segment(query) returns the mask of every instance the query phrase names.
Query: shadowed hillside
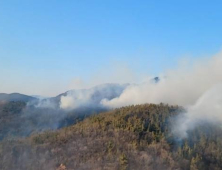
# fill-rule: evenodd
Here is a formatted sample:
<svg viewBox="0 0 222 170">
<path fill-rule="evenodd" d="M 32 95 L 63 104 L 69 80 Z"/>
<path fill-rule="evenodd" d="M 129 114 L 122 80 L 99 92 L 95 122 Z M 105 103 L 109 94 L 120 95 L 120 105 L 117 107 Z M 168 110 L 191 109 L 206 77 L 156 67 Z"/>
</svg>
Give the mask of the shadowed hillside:
<svg viewBox="0 0 222 170">
<path fill-rule="evenodd" d="M 4 93 L 0 93 L 0 101 L 1 103 L 4 102 L 17 101 L 28 102 L 36 100 L 36 98 L 34 97 L 29 96 L 22 94 L 16 93 L 8 94 Z"/>
<path fill-rule="evenodd" d="M 18 101 L 14 102 L 6 102 L 0 104 L 0 141 L 4 139 L 4 138 L 11 139 L 15 138 L 26 137 L 32 134 L 49 130 L 53 130 L 68 126 L 74 124 L 78 121 L 82 120 L 94 112 L 95 113 L 105 111 L 97 108 L 96 109 L 84 107 L 66 112 L 60 109 L 44 108 L 38 108 L 34 106 L 30 106 L 23 102 Z"/>
<path fill-rule="evenodd" d="M 158 169 L 162 170 L 171 169 L 219 169 L 222 165 L 222 132 L 220 127 L 213 125 L 201 125 L 194 130 L 189 132 L 189 138 L 182 140 L 178 140 L 171 132 L 171 126 L 176 115 L 184 111 L 182 108 L 175 106 L 147 104 L 126 107 L 98 115 L 94 115 L 75 125 L 56 131 L 49 131 L 38 135 L 34 135 L 26 139 L 8 141 L 4 139 L 0 144 L 0 163 L 1 169 L 58 169 L 150 169 Z"/>
</svg>

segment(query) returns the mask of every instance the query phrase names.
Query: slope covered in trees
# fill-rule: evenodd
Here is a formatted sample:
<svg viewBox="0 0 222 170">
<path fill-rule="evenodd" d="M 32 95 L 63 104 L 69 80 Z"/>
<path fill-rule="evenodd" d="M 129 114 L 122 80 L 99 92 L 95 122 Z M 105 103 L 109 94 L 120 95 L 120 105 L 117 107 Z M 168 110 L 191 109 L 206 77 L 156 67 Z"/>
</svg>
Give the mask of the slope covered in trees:
<svg viewBox="0 0 222 170">
<path fill-rule="evenodd" d="M 0 144 L 0 169 L 28 169 L 32 170 L 39 169 L 128 169 L 155 169 L 159 170 L 176 169 L 200 169 L 204 170 L 211 169 L 221 169 L 222 165 L 222 131 L 220 125 L 204 124 L 200 125 L 195 129 L 189 132 L 189 138 L 178 140 L 171 132 L 171 128 L 176 116 L 185 110 L 177 106 L 146 104 L 140 105 L 125 107 L 108 112 L 92 116 L 72 126 L 55 131 L 50 131 L 30 136 L 29 138 L 17 140 L 3 140 Z"/>
</svg>

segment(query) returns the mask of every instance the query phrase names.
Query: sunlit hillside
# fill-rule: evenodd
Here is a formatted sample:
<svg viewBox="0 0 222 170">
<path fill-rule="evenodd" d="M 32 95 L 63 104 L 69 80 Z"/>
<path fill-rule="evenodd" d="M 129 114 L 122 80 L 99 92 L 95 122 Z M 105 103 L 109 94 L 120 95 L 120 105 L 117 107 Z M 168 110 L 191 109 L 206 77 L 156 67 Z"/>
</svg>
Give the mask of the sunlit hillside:
<svg viewBox="0 0 222 170">
<path fill-rule="evenodd" d="M 220 169 L 222 162 L 222 131 L 221 127 L 209 124 L 204 126 L 200 125 L 195 129 L 189 132 L 188 138 L 180 139 L 171 133 L 173 121 L 178 115 L 184 112 L 183 108 L 176 106 L 145 104 L 120 108 L 106 113 L 102 113 L 98 115 L 94 115 L 72 126 L 55 131 L 50 131 L 39 134 L 33 135 L 27 138 L 18 140 L 3 140 L 0 144 L 0 157 L 1 155 L 0 165 L 2 170 L 7 169 L 31 169 L 35 170 L 40 169 L 65 169 L 69 170 L 80 169 L 155 169 L 159 170 L 176 169 L 189 169 L 193 170 L 200 169 L 204 170 L 211 169 Z"/>
</svg>

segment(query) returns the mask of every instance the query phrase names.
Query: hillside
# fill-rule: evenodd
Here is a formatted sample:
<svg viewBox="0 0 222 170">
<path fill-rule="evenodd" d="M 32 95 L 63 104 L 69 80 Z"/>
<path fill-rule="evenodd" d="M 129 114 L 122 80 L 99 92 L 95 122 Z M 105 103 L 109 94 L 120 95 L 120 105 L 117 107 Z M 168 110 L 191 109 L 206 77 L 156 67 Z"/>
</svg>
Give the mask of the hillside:
<svg viewBox="0 0 222 170">
<path fill-rule="evenodd" d="M 222 165 L 222 133 L 221 128 L 214 125 L 201 125 L 194 130 L 189 132 L 189 137 L 183 140 L 179 140 L 171 133 L 171 129 L 175 116 L 183 112 L 183 109 L 177 106 L 147 104 L 145 105 L 130 106 L 97 115 L 94 115 L 72 126 L 55 131 L 50 131 L 35 135 L 30 136 L 29 138 L 17 140 L 3 140 L 0 144 L 0 169 L 4 170 L 45 169 L 69 169 L 139 169 L 155 169 L 159 170 L 176 169 L 212 169 L 219 169 Z"/>
<path fill-rule="evenodd" d="M 107 99 L 111 99 L 119 96 L 125 88 L 126 88 L 127 84 L 122 85 L 116 84 L 103 84 L 87 89 L 71 90 L 61 94 L 55 97 L 47 98 L 36 98 L 17 93 L 11 94 L 0 94 L 0 140 L 6 138 L 10 138 L 25 137 L 37 132 L 41 132 L 47 130 L 53 130 L 72 125 L 78 120 L 82 120 L 83 118 L 88 116 L 94 113 L 98 113 L 103 112 L 109 110 L 100 104 L 101 100 L 105 98 Z M 64 108 L 60 108 L 61 100 L 62 100 Z M 68 101 L 72 101 L 71 103 Z"/>
<path fill-rule="evenodd" d="M 25 102 L 29 102 L 35 100 L 37 99 L 34 97 L 32 97 L 27 95 L 16 93 L 7 94 L 5 93 L 0 93 L 0 100 L 1 104 L 3 102 L 18 101 Z"/>
<path fill-rule="evenodd" d="M 22 134 L 20 135 L 19 130 L 22 127 L 19 125 L 24 123 L 24 120 L 21 119 L 21 114 L 23 109 L 25 108 L 26 104 L 25 102 L 10 102 L 8 103 L 1 103 L 0 106 L 0 140 L 1 140 L 7 136 L 11 136 L 12 135 L 16 136 L 22 136 Z"/>
<path fill-rule="evenodd" d="M 18 101 L 13 101 L 11 102 L 5 102 L 0 104 L 0 141 L 5 138 L 10 139 L 15 138 L 26 137 L 32 134 L 49 130 L 53 130 L 68 126 L 73 124 L 77 121 L 82 119 L 87 116 L 91 113 L 86 111 L 90 109 L 83 108 L 80 110 L 65 112 L 63 110 L 48 108 L 39 108 L 32 105 L 31 106 L 24 102 Z"/>
</svg>

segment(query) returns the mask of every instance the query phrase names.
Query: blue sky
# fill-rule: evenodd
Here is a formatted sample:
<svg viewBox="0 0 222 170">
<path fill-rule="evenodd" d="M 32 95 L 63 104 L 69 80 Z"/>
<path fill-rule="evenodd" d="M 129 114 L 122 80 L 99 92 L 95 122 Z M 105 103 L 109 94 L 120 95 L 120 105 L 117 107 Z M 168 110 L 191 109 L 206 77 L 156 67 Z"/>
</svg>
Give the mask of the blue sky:
<svg viewBox="0 0 222 170">
<path fill-rule="evenodd" d="M 167 68 L 175 67 L 179 58 L 187 56 L 194 58 L 208 56 L 218 53 L 221 49 L 222 41 L 221 37 L 222 33 L 222 20 L 221 1 L 207 1 L 193 0 L 179 1 L 165 0 L 153 1 L 143 0 L 139 1 L 125 0 L 24 0 L 9 0 L 0 2 L 0 92 L 17 92 L 30 94 L 51 95 L 55 95 L 71 88 L 70 84 L 76 77 L 87 80 L 93 77 L 100 77 L 100 72 L 106 72 L 113 67 L 114 63 L 119 63 L 130 68 L 134 72 L 138 75 L 146 74 L 149 75 L 157 75 Z"/>
</svg>

